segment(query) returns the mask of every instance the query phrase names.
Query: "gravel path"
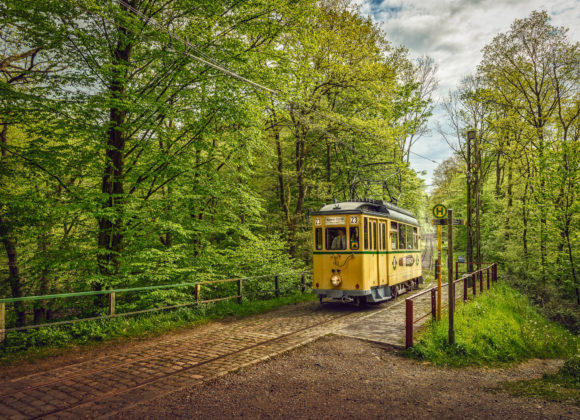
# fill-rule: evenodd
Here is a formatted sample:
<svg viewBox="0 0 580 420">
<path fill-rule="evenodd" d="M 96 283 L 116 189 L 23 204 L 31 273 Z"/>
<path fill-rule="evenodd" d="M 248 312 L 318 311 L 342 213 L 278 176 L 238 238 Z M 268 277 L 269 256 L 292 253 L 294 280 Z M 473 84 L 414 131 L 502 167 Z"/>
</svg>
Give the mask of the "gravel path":
<svg viewBox="0 0 580 420">
<path fill-rule="evenodd" d="M 496 368 L 444 369 L 402 358 L 392 347 L 347 337 L 327 336 L 313 343 L 276 357 L 268 361 L 177 392 L 163 398 L 149 401 L 112 415 L 112 417 L 132 419 L 201 418 L 219 419 L 236 417 L 265 419 L 272 418 L 321 419 L 348 418 L 356 419 L 379 418 L 481 418 L 532 419 L 537 418 L 580 419 L 580 407 L 512 396 L 496 390 L 501 382 L 539 377 L 544 373 L 556 371 L 561 362 L 553 360 L 533 360 L 511 368 Z"/>
</svg>

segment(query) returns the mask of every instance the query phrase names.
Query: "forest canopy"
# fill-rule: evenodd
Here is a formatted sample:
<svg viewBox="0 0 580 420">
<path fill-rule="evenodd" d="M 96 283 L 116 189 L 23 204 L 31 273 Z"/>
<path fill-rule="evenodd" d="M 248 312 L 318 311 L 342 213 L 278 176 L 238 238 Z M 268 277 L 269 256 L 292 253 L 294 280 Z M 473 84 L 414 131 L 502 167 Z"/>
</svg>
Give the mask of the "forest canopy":
<svg viewBox="0 0 580 420">
<path fill-rule="evenodd" d="M 525 18 L 515 20 L 508 32 L 498 34 L 483 50 L 483 57 L 475 74 L 464 79 L 458 88 L 447 97 L 444 104 L 451 130 L 440 130 L 455 151 L 454 156 L 439 166 L 435 178 L 434 201 L 445 202 L 473 219 L 473 228 L 459 244 L 467 243 L 467 257 L 473 261 L 490 260 L 501 264 L 513 282 L 524 291 L 553 318 L 577 330 L 580 326 L 580 295 L 577 264 L 580 245 L 579 191 L 580 185 L 580 99 L 579 84 L 580 55 L 579 44 L 569 41 L 566 28 L 552 26 L 546 11 L 535 11 Z M 476 131 L 470 140 L 467 134 L 469 130 Z"/>
<path fill-rule="evenodd" d="M 309 212 L 334 198 L 345 199 L 362 195 L 398 199 L 400 204 L 415 211 L 420 210 L 423 183 L 407 162 L 411 146 L 421 134 L 430 115 L 434 62 L 427 57 L 412 61 L 404 48 L 392 45 L 376 23 L 363 16 L 349 2 L 256 0 L 249 1 L 137 0 L 102 1 L 5 0 L 0 3 L 0 234 L 3 246 L 0 294 L 13 297 L 72 291 L 159 284 L 221 277 L 278 273 L 302 267 L 309 262 Z M 21 324 L 26 321 L 23 307 L 15 304 Z M 46 314 L 41 306 L 34 314 L 40 321 Z"/>
</svg>

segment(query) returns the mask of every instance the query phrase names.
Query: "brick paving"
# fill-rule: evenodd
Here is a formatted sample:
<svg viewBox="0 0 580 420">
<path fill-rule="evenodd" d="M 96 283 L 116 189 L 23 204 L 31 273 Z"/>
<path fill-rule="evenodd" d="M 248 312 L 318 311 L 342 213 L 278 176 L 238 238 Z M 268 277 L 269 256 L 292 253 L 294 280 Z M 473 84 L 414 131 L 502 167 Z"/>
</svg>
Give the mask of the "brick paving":
<svg viewBox="0 0 580 420">
<path fill-rule="evenodd" d="M 332 333 L 401 346 L 404 339 L 405 305 L 403 296 L 396 301 L 359 309 L 340 304 L 321 305 L 313 303 L 287 307 L 268 313 L 232 322 L 217 322 L 202 329 L 193 329 L 154 344 L 146 343 L 112 355 L 10 380 L 0 380 L 0 418 L 13 420 L 39 417 L 54 418 L 103 417 L 114 416 L 116 412 L 139 402 L 155 398 L 264 360 Z M 415 314 L 430 312 L 430 295 L 426 294 L 415 302 Z"/>
</svg>

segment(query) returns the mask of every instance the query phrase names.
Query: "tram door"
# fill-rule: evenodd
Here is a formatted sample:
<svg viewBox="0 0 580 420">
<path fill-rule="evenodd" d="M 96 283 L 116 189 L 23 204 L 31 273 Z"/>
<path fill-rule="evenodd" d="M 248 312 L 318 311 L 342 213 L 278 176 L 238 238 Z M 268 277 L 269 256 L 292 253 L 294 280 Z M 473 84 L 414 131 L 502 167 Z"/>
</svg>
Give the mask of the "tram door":
<svg viewBox="0 0 580 420">
<path fill-rule="evenodd" d="M 378 238 L 377 243 L 378 243 L 377 250 L 377 258 L 378 285 L 387 284 L 388 280 L 387 275 L 387 255 L 386 251 L 387 247 L 386 242 L 386 222 L 382 221 L 378 221 L 378 230 L 377 234 Z"/>
<path fill-rule="evenodd" d="M 365 218 L 365 250 L 368 250 L 366 261 L 367 261 L 366 265 L 368 269 L 368 278 L 371 287 L 376 286 L 378 282 L 378 273 L 377 250 L 377 220 L 373 218 Z M 368 237 L 368 243 L 366 242 Z"/>
<path fill-rule="evenodd" d="M 376 274 L 373 280 L 373 285 L 380 285 L 380 279 L 379 256 L 379 248 L 380 250 L 378 231 L 378 224 L 377 220 L 372 220 L 372 230 L 373 244 L 374 258 L 375 262 L 374 262 L 376 269 Z"/>
</svg>

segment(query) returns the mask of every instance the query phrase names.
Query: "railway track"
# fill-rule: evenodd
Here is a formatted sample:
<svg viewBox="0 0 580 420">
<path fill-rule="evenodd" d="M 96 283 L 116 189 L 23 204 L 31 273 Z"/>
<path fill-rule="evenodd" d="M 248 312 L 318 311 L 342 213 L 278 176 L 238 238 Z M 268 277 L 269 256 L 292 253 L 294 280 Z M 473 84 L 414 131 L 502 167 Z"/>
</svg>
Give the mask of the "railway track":
<svg viewBox="0 0 580 420">
<path fill-rule="evenodd" d="M 329 333 L 353 336 L 367 329 L 367 339 L 393 344 L 401 341 L 404 324 L 404 294 L 401 298 L 378 305 L 359 308 L 341 304 L 308 304 L 283 308 L 273 312 L 233 322 L 219 322 L 189 331 L 167 339 L 135 346 L 128 351 L 119 351 L 112 355 L 9 380 L 0 380 L 0 418 L 50 418 L 107 417 L 141 402 L 165 395 L 229 372 L 258 362 L 280 353 L 305 344 Z"/>
<path fill-rule="evenodd" d="M 434 234 L 424 234 L 422 238 L 425 244 L 425 247 L 422 253 L 421 262 L 422 260 L 422 269 L 425 270 L 431 271 L 433 267 L 434 245 Z"/>
<path fill-rule="evenodd" d="M 131 403 L 137 403 L 143 399 L 161 395 L 261 360 L 281 351 L 303 344 L 344 325 L 346 320 L 353 321 L 369 314 L 373 310 L 358 311 L 346 306 L 319 307 L 312 305 L 290 308 L 232 323 L 218 323 L 214 328 L 204 329 L 150 345 L 141 346 L 132 351 L 60 368 L 44 373 L 31 375 L 0 383 L 0 417 L 10 417 L 18 415 L 29 418 L 84 416 L 98 417 L 106 415 Z"/>
</svg>

